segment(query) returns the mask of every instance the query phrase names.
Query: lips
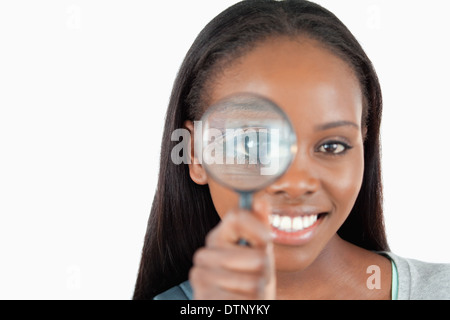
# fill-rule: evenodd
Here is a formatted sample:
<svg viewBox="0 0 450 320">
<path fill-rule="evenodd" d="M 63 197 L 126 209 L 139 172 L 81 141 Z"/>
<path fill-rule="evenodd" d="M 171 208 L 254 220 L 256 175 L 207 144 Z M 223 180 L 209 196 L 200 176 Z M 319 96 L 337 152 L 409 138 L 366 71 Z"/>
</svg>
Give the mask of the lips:
<svg viewBox="0 0 450 320">
<path fill-rule="evenodd" d="M 272 213 L 269 218 L 272 230 L 272 234 L 275 242 L 282 244 L 299 245 L 308 242 L 316 232 L 324 217 L 328 211 L 319 208 L 307 207 L 296 207 L 292 208 L 281 208 L 272 210 Z"/>
</svg>

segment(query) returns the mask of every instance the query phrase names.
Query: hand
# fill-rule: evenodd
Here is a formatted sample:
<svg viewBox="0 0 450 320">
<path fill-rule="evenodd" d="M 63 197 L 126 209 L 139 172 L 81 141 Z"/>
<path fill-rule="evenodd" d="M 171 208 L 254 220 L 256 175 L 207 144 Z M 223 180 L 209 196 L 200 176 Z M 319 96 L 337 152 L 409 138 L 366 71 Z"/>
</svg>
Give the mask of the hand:
<svg viewBox="0 0 450 320">
<path fill-rule="evenodd" d="M 240 300 L 249 299 L 275 299 L 275 268 L 273 246 L 271 239 L 267 208 L 261 205 L 251 212 L 237 209 L 227 213 L 217 227 L 208 234 L 205 246 L 197 251 L 194 256 L 192 269 L 190 271 L 189 278 L 194 294 L 194 299 L 225 299 L 229 300 L 236 299 Z M 245 239 L 250 246 L 238 245 L 240 239 Z"/>
</svg>

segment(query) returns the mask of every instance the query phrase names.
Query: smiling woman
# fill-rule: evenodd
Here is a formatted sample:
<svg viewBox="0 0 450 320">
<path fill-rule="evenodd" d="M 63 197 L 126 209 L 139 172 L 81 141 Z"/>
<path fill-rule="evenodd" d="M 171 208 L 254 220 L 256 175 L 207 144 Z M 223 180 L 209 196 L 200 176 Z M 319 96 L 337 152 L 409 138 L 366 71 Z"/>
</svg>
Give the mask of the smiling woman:
<svg viewBox="0 0 450 320">
<path fill-rule="evenodd" d="M 208 299 L 394 299 L 450 298 L 450 267 L 446 265 L 433 265 L 399 257 L 389 251 L 383 222 L 379 135 L 382 103 L 380 86 L 371 62 L 349 30 L 329 11 L 309 1 L 279 1 L 247 0 L 230 7 L 210 22 L 200 34 L 187 54 L 174 85 L 167 113 L 161 153 L 160 175 L 148 225 L 134 299 L 174 299 L 185 298 Z M 177 142 L 171 140 L 172 133 L 181 128 L 186 129 L 195 146 L 195 124 L 210 106 L 227 97 L 243 93 L 261 96 L 279 106 L 290 119 L 297 138 L 297 152 L 287 172 L 276 181 L 254 195 L 254 206 L 250 212 L 238 209 L 238 197 L 211 178 L 200 162 L 174 163 L 169 159 Z M 246 239 L 248 246 L 239 245 L 239 239 Z M 376 273 L 374 278 L 368 275 L 372 270 Z"/>
</svg>

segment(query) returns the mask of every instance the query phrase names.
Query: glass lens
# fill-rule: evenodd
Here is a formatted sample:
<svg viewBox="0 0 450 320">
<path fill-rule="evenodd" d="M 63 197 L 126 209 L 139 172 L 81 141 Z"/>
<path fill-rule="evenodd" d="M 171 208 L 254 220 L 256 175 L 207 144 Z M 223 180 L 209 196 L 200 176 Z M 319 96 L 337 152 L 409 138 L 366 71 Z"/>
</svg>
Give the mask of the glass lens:
<svg viewBox="0 0 450 320">
<path fill-rule="evenodd" d="M 263 188 L 277 179 L 287 170 L 296 152 L 296 137 L 288 117 L 284 113 L 277 105 L 265 98 L 253 95 L 242 94 L 229 97 L 208 108 L 202 119 L 203 135 L 202 162 L 209 175 L 220 183 L 237 191 L 255 191 Z"/>
</svg>

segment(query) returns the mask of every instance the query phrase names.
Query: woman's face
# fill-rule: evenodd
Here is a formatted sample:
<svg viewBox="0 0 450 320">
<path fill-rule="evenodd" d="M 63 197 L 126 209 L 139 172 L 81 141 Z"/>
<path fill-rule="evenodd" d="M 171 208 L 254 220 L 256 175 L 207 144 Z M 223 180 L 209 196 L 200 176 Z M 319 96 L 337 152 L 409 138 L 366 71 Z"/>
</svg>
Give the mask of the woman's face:
<svg viewBox="0 0 450 320">
<path fill-rule="evenodd" d="M 296 156 L 287 172 L 273 184 L 255 194 L 254 201 L 264 200 L 270 204 L 272 213 L 269 218 L 273 232 L 275 257 L 278 270 L 297 270 L 305 268 L 312 263 L 327 246 L 349 214 L 357 197 L 362 183 L 364 166 L 361 119 L 362 113 L 362 94 L 356 76 L 347 64 L 313 40 L 301 38 L 296 40 L 284 38 L 265 41 L 240 58 L 220 73 L 209 88 L 209 105 L 229 95 L 243 92 L 254 93 L 268 98 L 277 104 L 289 117 L 297 136 L 297 151 Z M 238 206 L 238 196 L 207 176 L 212 199 L 219 215 L 223 217 L 229 210 Z"/>
</svg>

